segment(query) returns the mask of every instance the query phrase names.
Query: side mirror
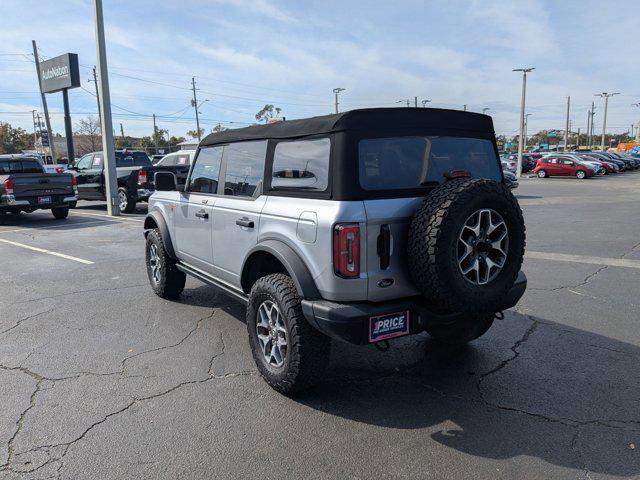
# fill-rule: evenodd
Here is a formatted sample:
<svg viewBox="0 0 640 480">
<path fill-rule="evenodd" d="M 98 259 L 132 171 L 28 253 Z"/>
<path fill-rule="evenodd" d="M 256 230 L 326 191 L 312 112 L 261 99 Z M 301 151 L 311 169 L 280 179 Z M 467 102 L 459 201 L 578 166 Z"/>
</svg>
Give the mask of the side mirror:
<svg viewBox="0 0 640 480">
<path fill-rule="evenodd" d="M 154 182 L 156 191 L 177 191 L 177 182 L 175 174 L 171 172 L 156 172 L 154 176 Z"/>
</svg>

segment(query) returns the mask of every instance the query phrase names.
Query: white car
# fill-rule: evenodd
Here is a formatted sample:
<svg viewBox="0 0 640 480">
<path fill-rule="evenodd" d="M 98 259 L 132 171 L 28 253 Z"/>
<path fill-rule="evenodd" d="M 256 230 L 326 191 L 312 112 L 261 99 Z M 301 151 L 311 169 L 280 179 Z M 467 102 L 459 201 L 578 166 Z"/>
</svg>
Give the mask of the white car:
<svg viewBox="0 0 640 480">
<path fill-rule="evenodd" d="M 180 165 L 190 166 L 192 163 L 196 153 L 196 150 L 179 150 L 179 151 L 170 153 L 166 155 L 156 163 L 155 162 L 155 166 L 182 166 Z"/>
</svg>

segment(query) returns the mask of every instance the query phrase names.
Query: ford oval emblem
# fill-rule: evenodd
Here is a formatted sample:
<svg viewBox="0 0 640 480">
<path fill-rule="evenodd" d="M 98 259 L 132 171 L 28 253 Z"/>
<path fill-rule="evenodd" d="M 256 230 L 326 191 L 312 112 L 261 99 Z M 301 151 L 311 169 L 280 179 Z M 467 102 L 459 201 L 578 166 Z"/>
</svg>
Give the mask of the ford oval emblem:
<svg viewBox="0 0 640 480">
<path fill-rule="evenodd" d="M 390 278 L 386 278 L 381 280 L 377 283 L 378 287 L 382 288 L 386 288 L 394 284 L 394 279 Z"/>
</svg>

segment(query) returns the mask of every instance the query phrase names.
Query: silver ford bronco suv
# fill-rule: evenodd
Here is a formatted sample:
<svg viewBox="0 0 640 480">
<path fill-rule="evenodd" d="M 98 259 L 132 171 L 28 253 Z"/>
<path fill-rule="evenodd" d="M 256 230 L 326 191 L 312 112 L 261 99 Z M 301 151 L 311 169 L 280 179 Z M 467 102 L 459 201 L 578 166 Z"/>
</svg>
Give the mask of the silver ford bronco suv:
<svg viewBox="0 0 640 480">
<path fill-rule="evenodd" d="M 291 393 L 312 386 L 323 374 L 329 359 L 331 339 L 388 347 L 389 339 L 426 332 L 439 342 L 458 345 L 483 335 L 504 310 L 514 306 L 525 292 L 526 278 L 520 270 L 525 247 L 525 229 L 521 209 L 504 182 L 491 117 L 474 113 L 439 109 L 394 108 L 355 110 L 343 113 L 213 133 L 201 141 L 184 187 L 178 188 L 172 172 L 157 172 L 145 224 L 146 264 L 151 287 L 161 298 L 179 298 L 188 275 L 216 287 L 245 304 L 249 345 L 258 368 L 267 383 L 282 393 Z"/>
</svg>

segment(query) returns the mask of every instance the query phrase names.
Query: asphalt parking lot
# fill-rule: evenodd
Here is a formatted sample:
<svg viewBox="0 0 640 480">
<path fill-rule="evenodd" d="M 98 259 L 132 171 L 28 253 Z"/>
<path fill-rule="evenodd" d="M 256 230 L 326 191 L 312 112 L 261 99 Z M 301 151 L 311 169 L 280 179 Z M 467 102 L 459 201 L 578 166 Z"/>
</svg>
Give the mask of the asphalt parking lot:
<svg viewBox="0 0 640 480">
<path fill-rule="evenodd" d="M 444 349 L 422 335 L 396 341 L 388 352 L 334 343 L 331 367 L 325 381 L 313 390 L 292 399 L 273 392 L 257 375 L 248 347 L 242 307 L 191 278 L 180 302 L 161 300 L 149 288 L 144 267 L 142 225 L 146 206 L 139 203 L 137 213 L 116 219 L 107 217 L 103 204 L 80 203 L 65 222 L 54 221 L 49 211 L 0 219 L 0 479 L 251 478 L 505 478 L 640 478 L 640 172 L 580 181 L 573 179 L 524 179 L 516 192 L 524 211 L 528 238 L 524 268 L 530 285 L 522 301 L 478 341 L 460 349 Z"/>
</svg>

